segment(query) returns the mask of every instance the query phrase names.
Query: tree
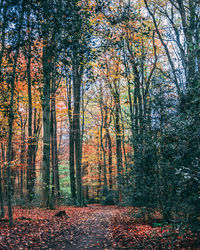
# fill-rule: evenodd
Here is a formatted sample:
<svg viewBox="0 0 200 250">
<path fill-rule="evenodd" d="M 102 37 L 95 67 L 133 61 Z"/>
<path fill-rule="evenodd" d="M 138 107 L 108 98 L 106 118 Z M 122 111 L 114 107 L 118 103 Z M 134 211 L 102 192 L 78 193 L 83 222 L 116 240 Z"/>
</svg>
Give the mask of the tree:
<svg viewBox="0 0 200 250">
<path fill-rule="evenodd" d="M 87 4 L 84 11 L 83 8 L 83 3 L 77 0 L 68 6 L 67 3 L 65 7 L 68 17 L 69 23 L 64 23 L 64 26 L 67 30 L 68 37 L 64 41 L 63 46 L 66 52 L 64 64 L 69 66 L 71 73 L 71 77 L 69 77 L 72 82 L 73 96 L 73 102 L 74 104 L 72 117 L 69 113 L 70 125 L 70 168 L 71 188 L 73 199 L 75 196 L 75 192 L 77 192 L 77 200 L 79 205 L 83 205 L 82 184 L 81 161 L 81 149 L 82 145 L 81 138 L 80 113 L 81 103 L 81 97 L 83 94 L 81 90 L 85 66 L 90 58 L 90 34 L 89 13 L 87 10 Z M 71 86 L 68 87 L 69 93 L 68 103 L 71 111 L 71 103 L 70 98 L 72 93 L 71 90 Z M 74 178 L 74 170 L 73 164 L 75 163 L 76 169 L 76 189 L 75 191 Z"/>
<path fill-rule="evenodd" d="M 11 192 L 11 172 L 12 152 L 12 143 L 13 131 L 14 111 L 14 100 L 15 82 L 17 63 L 19 53 L 21 38 L 21 31 L 23 22 L 24 14 L 24 2 L 22 2 L 19 19 L 18 22 L 17 34 L 16 49 L 14 52 L 12 69 L 12 73 L 9 79 L 11 93 L 10 94 L 10 101 L 9 106 L 10 106 L 9 110 L 8 119 L 9 126 L 8 137 L 7 162 L 8 160 L 7 169 L 7 186 L 8 206 L 9 222 L 12 227 L 13 223 L 12 211 Z"/>
<path fill-rule="evenodd" d="M 53 70 L 52 82 L 51 91 L 51 146 L 52 154 L 51 152 L 52 164 L 52 192 L 53 200 L 55 196 L 55 200 L 60 197 L 60 191 L 59 176 L 58 161 L 58 157 L 57 138 L 57 128 L 56 109 L 56 97 L 55 99 L 56 91 L 56 82 L 55 84 L 56 79 L 55 75 L 56 73 L 54 68 Z"/>
<path fill-rule="evenodd" d="M 72 111 L 72 88 L 71 77 L 69 77 L 69 79 L 67 82 L 67 104 L 68 110 L 69 128 L 69 159 L 70 175 L 70 179 L 71 195 L 72 199 L 76 199 L 76 187 L 75 176 L 74 159 L 74 139 L 73 126 Z"/>
<path fill-rule="evenodd" d="M 171 151 L 169 163 L 170 166 L 174 165 L 181 186 L 177 185 L 176 177 L 174 180 L 174 187 L 170 195 L 175 196 L 174 189 L 178 190 L 177 199 L 183 206 L 189 214 L 192 222 L 196 221 L 196 216 L 199 212 L 198 197 L 199 177 L 196 157 L 200 151 L 196 145 L 199 145 L 199 136 L 196 134 L 199 126 L 198 112 L 199 106 L 199 99 L 197 96 L 197 91 L 199 88 L 199 61 L 199 55 L 198 51 L 199 45 L 199 37 L 198 33 L 199 21 L 199 3 L 196 1 L 178 1 L 166 1 L 163 5 L 157 4 L 154 7 L 145 0 L 145 5 L 153 21 L 155 29 L 166 53 L 173 75 L 173 81 L 176 87 L 178 95 L 178 104 L 176 108 L 178 113 L 173 118 L 170 125 L 171 129 L 165 130 L 165 134 L 162 138 L 169 137 L 169 133 L 174 134 L 172 143 L 170 139 L 167 145 L 169 147 L 171 143 L 177 150 Z M 164 17 L 168 23 L 172 32 L 163 34 L 157 20 L 160 16 Z M 193 186 L 193 193 L 188 196 L 187 202 L 185 202 L 183 193 L 185 193 Z M 177 57 L 173 57 L 170 45 L 174 47 Z M 175 60 L 178 59 L 181 70 L 177 70 Z M 189 178 L 196 176 L 195 181 L 190 183 Z M 171 43 L 166 43 L 164 39 L 170 39 Z M 187 126 L 194 128 L 190 133 Z M 189 204 L 193 204 L 192 208 L 186 209 Z M 188 131 L 188 135 L 186 136 L 184 131 Z M 175 135 L 172 130 L 176 131 Z M 187 150 L 183 145 L 187 146 Z M 180 207 L 178 211 L 182 211 Z"/>
<path fill-rule="evenodd" d="M 27 171 L 27 183 L 28 195 L 28 199 L 31 203 L 34 197 L 34 185 L 36 176 L 35 172 L 35 168 L 33 159 L 34 155 L 33 134 L 32 128 L 33 123 L 32 120 L 33 116 L 32 97 L 32 88 L 31 69 L 31 60 L 32 52 L 31 54 L 32 49 L 31 42 L 31 33 L 32 31 L 30 25 L 30 17 L 31 9 L 30 2 L 27 8 L 27 28 L 28 36 L 27 47 L 28 45 L 27 52 L 27 72 L 28 92 L 28 141 L 27 165 L 28 166 Z M 22 186 L 22 181 L 21 184 Z"/>
</svg>

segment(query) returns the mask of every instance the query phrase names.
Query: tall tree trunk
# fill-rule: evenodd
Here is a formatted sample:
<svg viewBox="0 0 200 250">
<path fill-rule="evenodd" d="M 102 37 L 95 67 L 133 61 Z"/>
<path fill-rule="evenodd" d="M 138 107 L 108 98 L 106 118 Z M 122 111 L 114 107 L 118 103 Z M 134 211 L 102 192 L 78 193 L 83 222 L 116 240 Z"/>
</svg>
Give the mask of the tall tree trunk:
<svg viewBox="0 0 200 250">
<path fill-rule="evenodd" d="M 13 224 L 12 206 L 11 189 L 11 171 L 12 151 L 12 142 L 13 132 L 14 112 L 14 100 L 15 82 L 16 70 L 17 66 L 17 62 L 19 54 L 19 50 L 21 37 L 21 31 L 23 18 L 24 12 L 24 2 L 22 2 L 22 8 L 20 17 L 19 21 L 19 25 L 17 31 L 17 44 L 16 51 L 14 55 L 13 63 L 12 74 L 10 81 L 10 92 L 11 90 L 10 98 L 9 111 L 8 122 L 9 126 L 8 133 L 8 140 L 7 159 L 7 163 L 8 161 L 7 168 L 7 189 L 8 207 L 9 223 L 11 227 Z"/>
<path fill-rule="evenodd" d="M 3 196 L 2 181 L 2 167 L 1 169 L 2 163 L 0 166 L 0 204 L 1 210 L 0 217 L 3 218 L 5 214 L 4 209 L 4 203 Z M 2 160 L 1 163 L 3 162 Z"/>
<path fill-rule="evenodd" d="M 123 48 L 123 55 L 124 53 L 123 58 L 124 56 L 123 63 L 125 68 L 125 72 L 128 83 L 128 99 L 130 114 L 131 129 L 132 135 L 132 144 L 134 144 L 135 129 L 134 126 L 134 110 L 132 98 L 131 89 L 130 74 L 130 70 L 128 66 L 128 58 L 125 51 L 125 45 Z M 127 42 L 128 43 L 129 43 L 128 39 Z"/>
<path fill-rule="evenodd" d="M 97 196 L 100 200 L 101 196 L 100 195 L 101 185 L 101 181 L 102 165 L 102 157 L 100 147 L 99 141 L 100 137 L 100 135 L 98 139 L 97 137 L 98 144 L 97 148 L 98 152 L 97 150 L 98 162 L 98 179 L 99 185 L 97 191 Z"/>
<path fill-rule="evenodd" d="M 77 192 L 77 200 L 79 205 L 81 206 L 82 204 L 82 188 L 81 159 L 81 144 L 80 125 L 80 111 L 81 91 L 81 87 L 82 75 L 79 71 L 79 66 L 75 60 L 76 60 L 74 55 L 73 62 L 73 85 L 74 103 L 73 122 L 74 141 L 75 147 L 75 154 L 76 168 L 76 172 Z"/>
<path fill-rule="evenodd" d="M 107 186 L 107 179 L 106 162 L 106 152 L 103 142 L 103 132 L 104 122 L 103 105 L 103 98 L 102 85 L 100 85 L 100 102 L 101 118 L 100 135 L 100 143 L 103 154 L 103 178 L 104 182 L 103 183 L 104 188 L 108 187 Z"/>
<path fill-rule="evenodd" d="M 50 74 L 51 70 L 50 61 L 50 48 L 47 41 L 46 40 L 43 46 L 43 55 L 42 59 L 43 67 L 43 78 L 44 76 L 43 85 L 42 107 L 43 111 L 43 153 L 42 172 L 42 207 L 50 208 Z"/>
<path fill-rule="evenodd" d="M 17 175 L 15 170 L 11 168 L 11 196 L 15 196 L 14 195 L 16 191 L 15 184 L 16 177 Z M 14 149 L 14 145 L 12 142 L 11 157 L 11 161 L 14 161 L 16 154 L 15 147 Z"/>
<path fill-rule="evenodd" d="M 70 181 L 71 195 L 72 199 L 76 199 L 76 188 L 75 175 L 74 158 L 74 153 L 75 155 L 74 148 L 74 137 L 73 126 L 72 111 L 71 100 L 72 96 L 72 92 L 71 79 L 69 79 L 68 94 L 68 110 L 69 126 L 69 158 L 70 176 Z"/>
<path fill-rule="evenodd" d="M 120 110 L 122 125 L 122 144 L 124 160 L 126 169 L 126 173 L 127 173 L 128 167 L 127 157 L 126 153 L 125 144 L 125 129 L 124 124 L 122 111 L 120 106 Z"/>
<path fill-rule="evenodd" d="M 13 224 L 12 208 L 11 189 L 11 170 L 12 152 L 12 143 L 13 129 L 14 113 L 13 109 L 14 103 L 14 97 L 15 79 L 16 69 L 17 65 L 18 53 L 16 52 L 14 59 L 13 69 L 13 73 L 11 81 L 11 90 L 9 114 L 8 123 L 9 121 L 8 140 L 7 159 L 8 164 L 7 165 L 7 189 L 8 207 L 9 223 L 11 227 Z"/>
<path fill-rule="evenodd" d="M 135 79 L 134 99 L 135 108 L 136 112 L 135 117 L 136 120 L 137 118 L 135 126 L 136 124 L 136 128 L 137 126 L 136 136 L 138 136 L 136 142 L 138 142 L 142 143 L 143 139 L 144 128 L 143 113 L 142 101 L 141 90 L 141 86 L 139 72 L 136 64 L 135 61 L 132 61 L 132 66 Z"/>
<path fill-rule="evenodd" d="M 55 149 L 53 143 L 54 145 L 54 123 L 53 112 L 52 107 L 53 109 L 52 98 L 54 97 L 51 97 L 51 113 L 50 134 L 51 150 L 51 161 L 52 169 L 51 174 L 52 172 L 51 187 L 52 185 L 51 193 L 51 197 L 53 205 L 54 205 L 56 197 L 55 192 L 55 160 L 56 162 L 55 155 Z"/>
<path fill-rule="evenodd" d="M 1 44 L 0 59 L 0 77 L 2 77 L 1 73 L 2 74 L 1 70 L 2 62 L 2 61 L 5 49 L 5 44 L 6 32 L 7 20 L 8 22 L 7 13 L 8 5 L 7 1 L 5 1 L 3 11 L 3 18 L 1 32 Z"/>
<path fill-rule="evenodd" d="M 85 106 L 84 99 L 84 84 L 82 80 L 81 82 L 81 112 L 82 116 L 81 121 L 81 133 L 80 146 L 81 150 L 80 157 L 81 158 L 80 161 L 81 166 L 82 166 L 82 162 L 83 140 L 84 133 L 85 127 L 85 108 L 84 104 Z M 82 184 L 82 204 L 85 205 L 84 187 Z M 82 179 L 84 175 L 84 170 L 85 170 L 83 167 L 82 172 Z"/>
<path fill-rule="evenodd" d="M 33 118 L 34 116 L 33 125 L 33 168 L 36 169 L 36 157 L 38 148 L 39 134 L 40 136 L 41 126 L 42 128 L 41 123 L 41 115 L 40 110 L 38 113 L 36 108 L 34 108 L 33 111 Z"/>
<path fill-rule="evenodd" d="M 118 91 L 115 91 L 114 97 L 115 107 L 115 123 L 116 141 L 116 147 L 117 165 L 117 172 L 118 184 L 118 188 L 119 202 L 123 201 L 122 200 L 122 175 L 123 171 L 122 160 L 122 143 L 121 134 L 120 117 L 120 97 Z"/>
<path fill-rule="evenodd" d="M 109 131 L 109 130 L 107 127 L 106 134 L 106 135 L 108 143 L 108 157 L 109 173 L 109 188 L 112 189 L 113 187 L 112 172 L 112 142 L 111 137 Z"/>
<path fill-rule="evenodd" d="M 55 192 L 53 196 L 55 196 L 54 197 L 56 201 L 58 197 L 59 199 L 60 193 L 59 177 L 58 160 L 57 141 L 57 127 L 56 112 L 55 95 L 53 92 L 51 99 L 51 140 L 52 146 L 51 144 L 52 154 L 52 161 L 53 179 L 54 189 L 53 189 Z M 55 83 L 52 82 L 52 90 L 55 86 Z"/>
<path fill-rule="evenodd" d="M 32 87 L 31 78 L 31 40 L 30 21 L 30 9 L 28 12 L 27 22 L 28 36 L 28 52 L 27 69 L 28 89 L 28 146 L 27 165 L 27 181 L 28 199 L 30 203 L 33 200 L 34 196 L 34 187 L 36 175 L 35 171 L 35 167 L 33 163 L 33 143 L 32 124 L 32 94 L 31 85 Z"/>
<path fill-rule="evenodd" d="M 25 139 L 25 132 L 26 120 L 24 123 L 21 116 L 21 144 L 20 161 L 20 166 L 21 164 L 20 171 L 20 175 L 19 173 L 20 179 L 20 198 L 23 199 L 23 190 L 24 186 L 23 184 L 24 180 L 24 176 L 25 162 L 25 154 L 26 150 Z"/>
<path fill-rule="evenodd" d="M 5 167 L 3 167 L 2 172 L 2 178 L 1 180 L 2 184 L 2 188 L 3 200 L 6 196 L 7 198 L 6 183 L 6 171 Z M 1 146 L 1 154 L 2 162 L 3 166 L 5 166 L 6 156 L 6 152 L 4 143 L 2 141 Z"/>
<path fill-rule="evenodd" d="M 3 59 L 3 57 L 5 50 L 5 43 L 6 33 L 7 17 L 7 13 L 8 5 L 6 1 L 3 1 L 1 7 L 3 11 L 3 18 L 1 28 L 1 43 L 0 60 L 0 85 L 2 84 L 4 80 L 3 78 L 3 74 L 1 70 L 2 63 Z M 5 214 L 4 211 L 3 191 L 3 179 L 4 175 L 1 168 L 0 169 L 0 198 L 1 214 L 0 216 L 3 218 Z M 5 161 L 4 150 L 4 147 L 2 143 L 1 142 L 2 156 L 2 165 Z"/>
<path fill-rule="evenodd" d="M 108 123 L 108 106 L 106 105 L 104 106 L 105 114 L 104 122 L 105 132 L 106 141 L 105 144 L 105 148 L 107 148 L 108 156 L 108 164 L 109 180 L 109 187 L 111 190 L 113 185 L 112 176 L 112 142 L 111 137 L 109 131 L 109 126 L 111 122 L 111 114 L 110 116 L 110 120 Z"/>
</svg>

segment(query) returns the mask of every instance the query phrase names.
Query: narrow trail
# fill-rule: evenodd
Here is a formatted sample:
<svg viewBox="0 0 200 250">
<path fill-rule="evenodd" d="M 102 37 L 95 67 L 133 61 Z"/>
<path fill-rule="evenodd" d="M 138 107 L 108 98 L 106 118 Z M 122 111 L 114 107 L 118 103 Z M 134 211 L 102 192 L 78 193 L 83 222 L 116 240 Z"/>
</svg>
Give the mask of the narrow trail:
<svg viewBox="0 0 200 250">
<path fill-rule="evenodd" d="M 83 217 L 83 220 L 77 225 L 78 229 L 79 227 L 80 233 L 77 237 L 76 241 L 74 245 L 66 248 L 67 249 L 73 249 L 71 250 L 82 249 L 114 249 L 112 246 L 111 240 L 109 238 L 109 230 L 108 230 L 112 217 L 118 212 L 117 208 L 105 207 L 94 205 L 90 205 L 89 208 L 94 211 L 87 216 Z"/>
</svg>

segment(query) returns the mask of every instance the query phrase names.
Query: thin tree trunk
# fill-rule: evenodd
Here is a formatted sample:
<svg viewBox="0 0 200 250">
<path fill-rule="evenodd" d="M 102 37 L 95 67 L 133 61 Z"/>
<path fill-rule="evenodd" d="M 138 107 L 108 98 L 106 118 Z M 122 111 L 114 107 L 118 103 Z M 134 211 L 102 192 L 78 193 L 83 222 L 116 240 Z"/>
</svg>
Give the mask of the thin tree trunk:
<svg viewBox="0 0 200 250">
<path fill-rule="evenodd" d="M 3 218 L 4 218 L 5 214 L 4 209 L 4 203 L 3 196 L 2 181 L 2 171 L 1 166 L 3 165 L 0 165 L 0 202 L 1 212 L 0 217 Z"/>
<path fill-rule="evenodd" d="M 1 29 L 1 43 L 0 60 L 0 84 L 2 84 L 3 80 L 3 75 L 1 69 L 3 58 L 3 57 L 5 50 L 5 43 L 6 33 L 7 17 L 7 13 L 8 5 L 6 1 L 5 0 L 2 4 L 1 9 L 3 6 L 3 17 Z M 2 183 L 3 185 L 2 170 L 0 166 L 0 198 L 1 214 L 0 216 L 3 218 L 5 214 L 4 209 L 3 192 L 3 188 Z M 2 163 L 6 162 L 5 161 L 4 149 L 3 144 L 1 144 L 2 154 Z M 3 5 L 4 2 L 4 7 Z M 11 221 L 12 223 L 12 218 Z"/>
<path fill-rule="evenodd" d="M 136 111 L 135 120 L 137 116 L 137 120 L 136 123 L 137 131 L 136 135 L 138 135 L 136 142 L 138 142 L 142 143 L 143 139 L 143 133 L 144 127 L 143 115 L 142 100 L 141 91 L 140 86 L 141 86 L 139 74 L 137 67 L 135 63 L 135 61 L 133 61 L 132 64 L 133 71 L 135 79 L 135 97 L 134 101 L 136 102 Z M 140 138 L 139 136 L 140 134 Z"/>
<path fill-rule="evenodd" d="M 79 205 L 81 206 L 82 204 L 82 185 L 81 166 L 81 144 L 80 125 L 80 111 L 81 91 L 81 78 L 82 76 L 79 71 L 78 68 L 79 68 L 76 61 L 75 63 L 75 59 L 74 57 L 73 68 L 73 84 L 74 104 L 73 123 L 74 140 L 75 146 L 75 153 L 76 167 L 76 171 L 77 191 L 77 200 Z"/>
<path fill-rule="evenodd" d="M 58 160 L 57 142 L 57 127 L 56 112 L 55 95 L 53 94 L 51 98 L 51 128 L 52 134 L 51 132 L 52 152 L 52 165 L 54 181 L 55 194 L 54 198 L 57 200 L 58 197 L 59 199 L 60 193 L 59 177 Z M 54 86 L 51 87 L 54 88 Z M 54 84 L 53 82 L 52 84 Z"/>
<path fill-rule="evenodd" d="M 124 159 L 126 168 L 126 172 L 127 174 L 128 166 L 127 157 L 126 153 L 125 144 L 125 131 L 123 117 L 122 111 L 120 106 L 120 110 L 122 125 L 122 141 L 123 151 Z"/>
<path fill-rule="evenodd" d="M 42 179 L 43 183 L 42 192 L 42 207 L 44 207 L 49 208 L 50 206 L 50 77 L 51 67 L 49 62 L 50 58 L 50 50 L 47 40 L 45 45 L 44 43 L 43 52 L 43 59 L 42 57 L 43 67 L 44 80 L 43 89 L 42 103 L 43 115 L 43 152 L 42 173 Z"/>
<path fill-rule="evenodd" d="M 128 99 L 130 114 L 131 127 L 132 137 L 132 144 L 134 144 L 134 136 L 135 134 L 134 131 L 135 133 L 134 129 L 135 131 L 134 124 L 134 110 L 132 98 L 131 91 L 130 73 L 130 71 L 128 67 L 128 58 L 126 56 L 125 48 L 123 48 L 124 57 L 123 64 L 124 62 L 125 71 L 128 82 Z M 127 43 L 129 42 L 128 40 Z"/>
<path fill-rule="evenodd" d="M 28 12 L 27 22 L 28 34 L 28 52 L 27 69 L 28 89 L 28 146 L 27 165 L 27 181 L 28 199 L 30 203 L 33 200 L 34 196 L 34 187 L 36 175 L 35 171 L 35 167 L 33 163 L 33 143 L 32 124 L 32 94 L 31 85 L 32 87 L 31 78 L 31 40 L 30 21 L 30 9 Z"/>
<path fill-rule="evenodd" d="M 103 132 L 104 122 L 103 105 L 103 101 L 102 84 L 100 87 L 100 102 L 101 118 L 100 135 L 100 143 L 103 154 L 103 181 L 104 179 L 103 185 L 105 189 L 107 186 L 107 178 L 106 174 L 107 176 L 106 165 L 106 151 L 103 144 Z"/>
<path fill-rule="evenodd" d="M 74 158 L 74 153 L 75 155 L 74 148 L 74 137 L 73 126 L 72 109 L 71 104 L 72 92 L 71 79 L 69 79 L 68 96 L 68 109 L 69 127 L 69 158 L 70 176 L 70 181 L 71 195 L 72 199 L 76 199 L 76 188 L 75 175 Z"/>
<path fill-rule="evenodd" d="M 51 97 L 51 119 L 50 123 L 51 121 L 50 128 L 50 134 L 51 150 L 51 156 L 52 172 L 51 170 L 52 174 L 51 185 L 52 186 L 51 193 L 51 197 L 53 205 L 54 205 L 55 193 L 55 157 L 54 144 L 53 146 L 54 140 L 54 126 L 53 122 L 54 123 L 53 119 L 52 100 L 53 97 Z"/>
<path fill-rule="evenodd" d="M 39 134 L 40 136 L 41 126 L 42 128 L 41 123 L 41 116 L 40 112 L 38 113 L 36 108 L 34 108 L 33 111 L 33 115 L 34 119 L 33 124 L 34 125 L 33 128 L 33 168 L 36 169 L 36 157 L 38 148 Z"/>
<path fill-rule="evenodd" d="M 9 126 L 8 133 L 8 140 L 7 159 L 7 163 L 8 161 L 7 168 L 7 189 L 8 207 L 9 223 L 11 227 L 13 224 L 12 206 L 11 187 L 11 171 L 12 151 L 12 142 L 13 132 L 14 112 L 14 98 L 15 82 L 16 70 L 17 66 L 17 62 L 19 54 L 19 50 L 21 37 L 21 31 L 23 18 L 24 12 L 24 2 L 22 2 L 22 9 L 19 21 L 19 24 L 17 34 L 17 46 L 16 51 L 14 55 L 13 65 L 12 74 L 10 82 L 10 89 L 11 93 L 10 98 L 9 113 L 8 122 Z"/>
<path fill-rule="evenodd" d="M 6 174 L 6 170 L 5 167 L 3 167 L 2 172 L 2 177 L 1 181 L 2 185 L 2 188 L 3 200 L 6 196 L 7 198 L 6 183 L 7 179 L 5 178 L 7 178 Z M 2 161 L 2 165 L 5 166 L 6 156 L 6 152 L 4 143 L 2 141 L 1 146 L 1 153 Z"/>
<path fill-rule="evenodd" d="M 115 105 L 115 123 L 116 141 L 116 147 L 117 165 L 117 172 L 118 184 L 118 188 L 119 202 L 123 201 L 122 200 L 122 175 L 123 171 L 122 160 L 122 145 L 121 134 L 120 117 L 120 99 L 118 91 L 115 91 L 114 99 Z"/>
<path fill-rule="evenodd" d="M 81 149 L 80 158 L 81 158 L 80 161 L 81 167 L 82 165 L 82 154 L 83 144 L 83 140 L 85 125 L 85 114 L 84 99 L 84 84 L 85 83 L 81 82 L 81 105 L 82 111 L 81 109 L 82 116 L 81 123 L 82 121 L 81 126 L 81 140 L 80 145 L 81 143 L 80 147 Z M 84 191 L 84 187 L 82 184 L 82 203 L 84 206 L 85 202 Z M 84 176 L 82 172 L 82 177 Z"/>
<path fill-rule="evenodd" d="M 61 154 L 61 147 L 63 135 L 63 121 L 61 117 L 60 126 L 59 136 L 58 149 L 58 159 Z"/>
<path fill-rule="evenodd" d="M 112 173 L 112 143 L 110 134 L 108 129 L 108 127 L 106 131 L 106 135 L 108 142 L 108 157 L 109 173 L 109 188 L 111 189 L 113 188 Z"/>
<path fill-rule="evenodd" d="M 110 119 L 109 123 L 108 120 L 108 107 L 106 104 L 104 108 L 105 112 L 104 124 L 105 130 L 105 134 L 106 132 L 105 137 L 106 137 L 105 148 L 108 148 L 108 164 L 109 180 L 109 187 L 111 190 L 113 185 L 112 180 L 112 142 L 111 137 L 109 131 L 109 124 L 111 123 L 111 117 Z M 111 116 L 110 114 L 110 118 Z"/>
<path fill-rule="evenodd" d="M 4 5 L 3 12 L 3 19 L 1 33 L 1 44 L 0 59 L 0 77 L 2 77 L 1 72 L 2 61 L 5 49 L 5 43 L 6 33 L 7 17 L 7 13 L 8 5 L 6 0 Z"/>
<path fill-rule="evenodd" d="M 21 164 L 20 171 L 20 198 L 23 199 L 23 182 L 24 176 L 23 174 L 25 166 L 25 154 L 26 150 L 25 139 L 25 132 L 26 120 L 24 123 L 21 116 L 21 144 L 20 161 L 20 166 Z"/>
<path fill-rule="evenodd" d="M 101 179 L 102 165 L 101 166 L 102 159 L 101 154 L 99 141 L 100 137 L 100 135 L 98 139 L 97 137 L 98 144 L 97 148 L 98 152 L 97 150 L 98 162 L 98 178 L 99 186 L 97 192 L 97 196 L 100 200 L 101 196 L 100 198 L 101 183 Z"/>
<path fill-rule="evenodd" d="M 7 168 L 7 193 L 8 203 L 8 207 L 9 223 L 11 227 L 13 224 L 12 207 L 11 188 L 11 170 L 12 152 L 12 143 L 13 129 L 14 113 L 13 109 L 14 103 L 14 98 L 15 78 L 17 62 L 18 54 L 17 51 L 14 58 L 13 73 L 11 81 L 11 91 L 10 102 L 9 117 L 8 122 L 9 120 L 8 141 L 7 160 L 8 161 Z"/>
</svg>

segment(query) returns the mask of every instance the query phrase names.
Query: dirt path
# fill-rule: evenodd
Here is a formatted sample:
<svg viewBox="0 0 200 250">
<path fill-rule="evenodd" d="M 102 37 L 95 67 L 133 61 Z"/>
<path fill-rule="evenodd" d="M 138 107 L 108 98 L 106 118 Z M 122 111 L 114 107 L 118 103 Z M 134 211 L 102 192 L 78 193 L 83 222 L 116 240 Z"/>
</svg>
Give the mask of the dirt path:
<svg viewBox="0 0 200 250">
<path fill-rule="evenodd" d="M 0 250 L 21 249 L 43 249 L 58 250 L 67 249 L 71 250 L 92 249 L 113 249 L 109 229 L 112 222 L 112 218 L 119 213 L 119 208 L 114 206 L 109 206 L 92 205 L 85 207 L 60 207 L 56 210 L 45 210 L 37 208 L 29 209 L 23 209 L 19 207 L 15 207 L 14 214 L 15 223 L 13 227 L 9 226 L 8 222 L 0 223 L 1 230 L 0 231 Z M 67 215 L 59 216 L 54 216 L 61 211 L 65 211 Z"/>
<path fill-rule="evenodd" d="M 116 214 L 117 210 L 116 208 L 105 207 L 93 205 L 88 206 L 92 211 L 88 216 L 84 217 L 82 221 L 77 225 L 78 229 L 79 227 L 80 233 L 77 237 L 76 241 L 73 246 L 68 247 L 65 249 L 73 249 L 71 250 L 80 249 L 113 249 L 111 245 L 111 242 L 109 238 L 109 233 L 108 228 L 110 224 L 112 217 Z"/>
</svg>

